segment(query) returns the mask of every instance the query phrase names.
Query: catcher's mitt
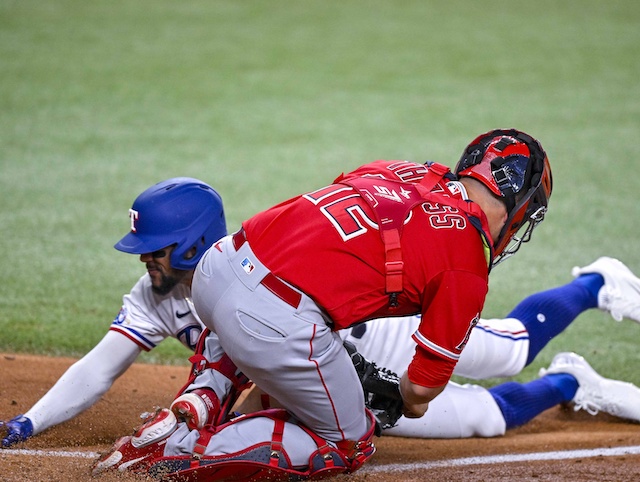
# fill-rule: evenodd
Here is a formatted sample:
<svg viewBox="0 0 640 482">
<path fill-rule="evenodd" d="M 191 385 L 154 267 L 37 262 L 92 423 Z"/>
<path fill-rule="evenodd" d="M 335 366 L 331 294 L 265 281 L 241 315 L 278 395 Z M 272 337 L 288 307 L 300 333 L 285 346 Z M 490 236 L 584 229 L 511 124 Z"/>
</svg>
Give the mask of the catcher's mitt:
<svg viewBox="0 0 640 482">
<path fill-rule="evenodd" d="M 380 367 L 364 358 L 356 349 L 352 343 L 345 341 L 344 345 L 351 358 L 362 385 L 365 397 L 365 405 L 374 415 L 378 423 L 378 431 L 390 428 L 396 425 L 403 412 L 403 402 L 399 388 L 400 378 L 396 373 Z"/>
</svg>

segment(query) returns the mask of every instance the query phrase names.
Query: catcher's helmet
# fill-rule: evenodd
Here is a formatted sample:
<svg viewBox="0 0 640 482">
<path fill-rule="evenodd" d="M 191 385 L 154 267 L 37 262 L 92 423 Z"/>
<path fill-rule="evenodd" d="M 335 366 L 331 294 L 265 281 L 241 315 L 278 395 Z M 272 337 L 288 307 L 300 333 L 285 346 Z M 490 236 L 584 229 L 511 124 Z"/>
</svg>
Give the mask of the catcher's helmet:
<svg viewBox="0 0 640 482">
<path fill-rule="evenodd" d="M 227 234 L 223 205 L 220 195 L 211 187 L 200 180 L 184 177 L 178 177 L 163 181 L 147 189 L 136 198 L 129 212 L 131 220 L 131 231 L 115 244 L 115 248 L 126 253 L 137 254 L 151 253 L 169 246 L 175 246 L 170 258 L 170 265 L 176 269 L 189 270 L 194 268 L 207 249 L 215 242 Z M 195 247 L 195 255 L 187 259 L 185 255 Z"/>
<path fill-rule="evenodd" d="M 530 240 L 534 228 L 544 219 L 552 189 L 552 175 L 547 155 L 539 142 L 531 136 L 515 129 L 496 129 L 480 135 L 467 146 L 454 170 L 459 177 L 467 176 L 478 180 L 488 187 L 492 193 L 504 201 L 507 208 L 508 217 L 503 228 L 494 243 L 494 266 L 515 253 L 522 243 Z M 521 236 L 515 236 L 526 223 L 528 224 Z"/>
</svg>

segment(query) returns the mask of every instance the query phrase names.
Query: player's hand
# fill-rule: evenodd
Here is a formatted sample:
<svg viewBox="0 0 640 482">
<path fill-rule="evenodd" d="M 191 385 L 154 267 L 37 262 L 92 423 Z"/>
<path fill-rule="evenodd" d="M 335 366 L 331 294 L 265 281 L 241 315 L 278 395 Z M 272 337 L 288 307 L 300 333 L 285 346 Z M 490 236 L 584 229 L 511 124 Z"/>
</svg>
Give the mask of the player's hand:
<svg viewBox="0 0 640 482">
<path fill-rule="evenodd" d="M 400 383 L 400 391 L 404 404 L 403 415 L 408 418 L 420 418 L 425 414 L 429 406 L 429 402 L 443 390 L 446 384 L 440 387 L 425 387 L 412 383 L 409 379 L 406 371 L 401 378 Z"/>
<path fill-rule="evenodd" d="M 217 396 L 213 390 L 209 389 L 196 389 L 191 392 L 182 394 L 173 401 L 170 408 L 178 420 L 186 422 L 189 429 L 201 429 L 206 425 L 214 422 L 220 410 L 220 403 Z"/>
<path fill-rule="evenodd" d="M 407 404 L 403 405 L 402 415 L 407 418 L 421 418 L 426 412 L 428 408 L 428 403 L 418 405 L 413 405 L 407 406 Z"/>
<path fill-rule="evenodd" d="M 19 415 L 8 421 L 0 421 L 0 437 L 2 437 L 1 444 L 3 448 L 9 447 L 17 443 L 24 441 L 33 435 L 33 426 L 31 420 L 23 415 Z"/>
</svg>

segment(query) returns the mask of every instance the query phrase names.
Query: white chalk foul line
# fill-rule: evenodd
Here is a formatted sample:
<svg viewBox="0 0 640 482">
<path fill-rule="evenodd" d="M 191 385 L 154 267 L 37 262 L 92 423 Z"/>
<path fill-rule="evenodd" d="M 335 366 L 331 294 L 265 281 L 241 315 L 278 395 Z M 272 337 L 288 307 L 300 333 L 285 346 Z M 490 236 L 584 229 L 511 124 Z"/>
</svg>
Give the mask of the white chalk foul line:
<svg viewBox="0 0 640 482">
<path fill-rule="evenodd" d="M 451 459 L 438 461 L 402 464 L 370 465 L 364 467 L 358 472 L 363 473 L 377 473 L 396 472 L 443 467 L 448 467 L 491 464 L 530 461 L 559 460 L 566 459 L 589 458 L 602 456 L 607 457 L 611 456 L 632 455 L 640 454 L 640 446 L 629 446 L 625 447 L 620 447 L 563 451 L 546 452 L 522 454 L 500 455 Z"/>
<path fill-rule="evenodd" d="M 396 472 L 443 467 L 448 467 L 517 462 L 555 460 L 630 455 L 640 455 L 640 446 L 620 447 L 533 453 L 523 454 L 500 455 L 451 459 L 438 461 L 404 464 L 368 465 L 358 472 L 362 473 L 379 473 Z M 96 458 L 101 454 L 94 452 L 33 450 L 23 449 L 1 449 L 0 455 L 20 455 L 54 457 L 89 458 Z"/>
<path fill-rule="evenodd" d="M 17 449 L 0 449 L 0 455 L 6 454 L 11 455 L 43 456 L 48 457 L 60 457 L 83 458 L 97 458 L 100 454 L 95 452 L 69 451 L 57 451 L 39 450 Z"/>
</svg>

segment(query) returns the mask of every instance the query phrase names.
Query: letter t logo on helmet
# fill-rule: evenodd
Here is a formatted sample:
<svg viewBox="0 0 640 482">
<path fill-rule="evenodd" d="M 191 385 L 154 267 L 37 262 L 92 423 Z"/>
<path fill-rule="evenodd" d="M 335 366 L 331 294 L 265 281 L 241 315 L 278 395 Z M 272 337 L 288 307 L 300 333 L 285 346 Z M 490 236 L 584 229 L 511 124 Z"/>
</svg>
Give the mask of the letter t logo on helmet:
<svg viewBox="0 0 640 482">
<path fill-rule="evenodd" d="M 139 216 L 139 212 L 135 210 L 130 208 L 129 211 L 129 216 L 131 220 L 131 232 L 135 233 L 137 231 L 135 223 L 138 220 Z"/>
<path fill-rule="evenodd" d="M 534 228 L 544 219 L 552 189 L 552 174 L 547 156 L 541 145 L 537 140 L 523 132 L 515 129 L 495 129 L 479 136 L 467 146 L 454 170 L 458 177 L 471 177 L 483 183 L 492 193 L 503 201 L 507 209 L 508 217 L 500 234 L 494 242 L 494 266 L 516 253 L 521 244 L 530 240 Z M 526 224 L 522 236 L 516 235 Z"/>
</svg>

